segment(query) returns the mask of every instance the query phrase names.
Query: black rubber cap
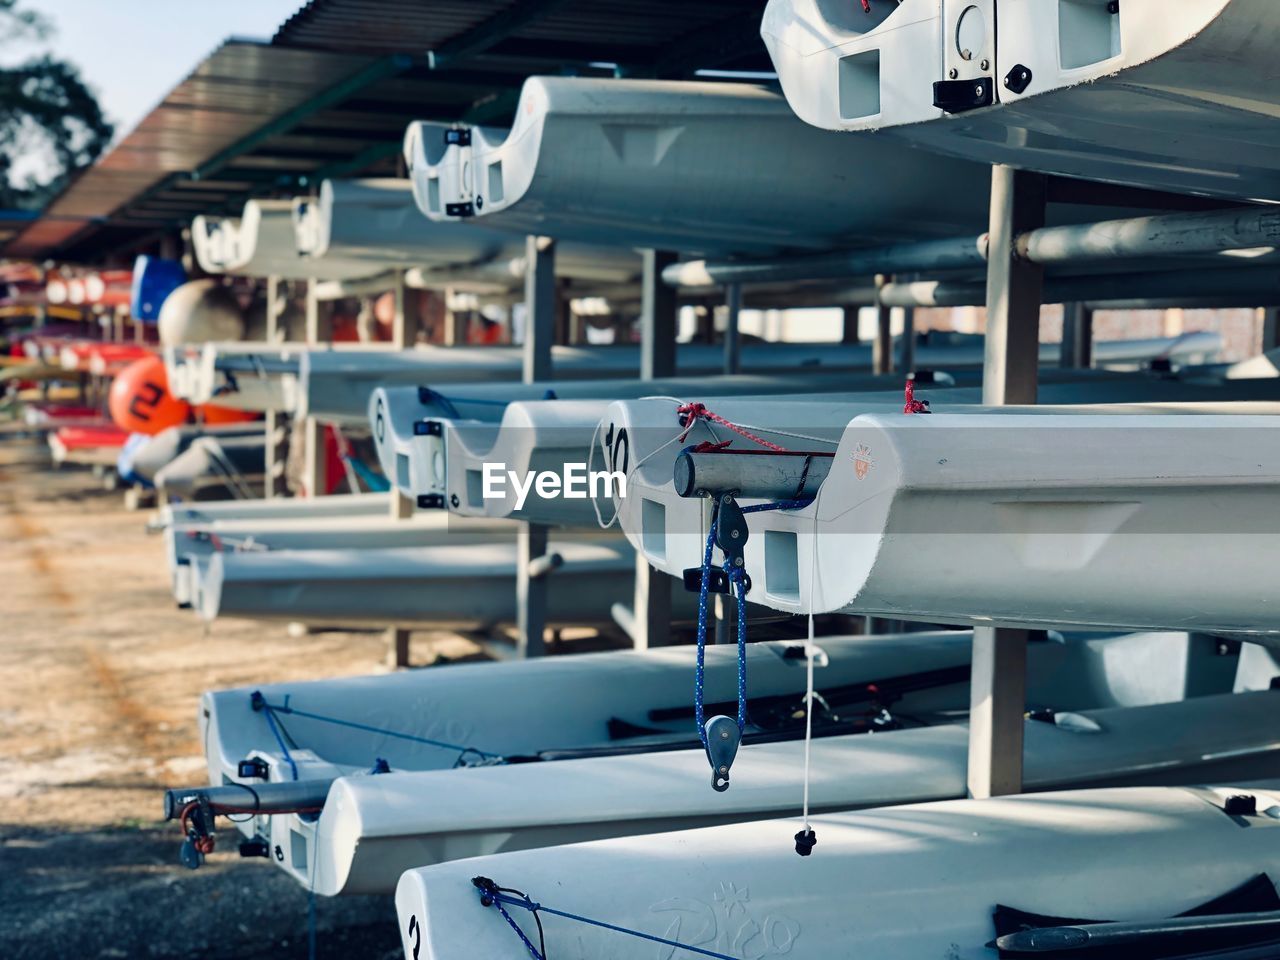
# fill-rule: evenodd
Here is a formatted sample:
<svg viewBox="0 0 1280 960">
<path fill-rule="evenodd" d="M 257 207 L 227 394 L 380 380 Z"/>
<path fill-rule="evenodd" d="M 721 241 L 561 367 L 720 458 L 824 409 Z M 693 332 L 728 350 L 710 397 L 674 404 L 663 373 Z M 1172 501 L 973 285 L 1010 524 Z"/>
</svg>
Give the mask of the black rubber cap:
<svg viewBox="0 0 1280 960">
<path fill-rule="evenodd" d="M 1227 796 L 1224 805 L 1224 813 L 1235 816 L 1251 816 L 1257 814 L 1257 801 L 1255 795 L 1241 794 Z"/>
</svg>

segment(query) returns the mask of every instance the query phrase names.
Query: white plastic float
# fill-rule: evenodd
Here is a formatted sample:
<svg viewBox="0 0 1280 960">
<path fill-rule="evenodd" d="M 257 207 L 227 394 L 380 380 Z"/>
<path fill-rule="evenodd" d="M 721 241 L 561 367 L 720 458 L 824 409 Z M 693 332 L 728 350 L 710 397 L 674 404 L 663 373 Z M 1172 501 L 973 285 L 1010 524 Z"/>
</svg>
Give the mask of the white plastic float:
<svg viewBox="0 0 1280 960">
<path fill-rule="evenodd" d="M 433 512 L 417 513 L 405 519 L 389 516 L 384 502 L 380 515 L 351 515 L 327 516 L 301 514 L 291 518 L 240 516 L 233 519 L 199 518 L 169 525 L 163 529 L 166 556 L 175 599 L 181 606 L 192 606 L 200 576 L 191 568 L 208 562 L 208 557 L 217 552 L 262 552 L 284 550 L 380 549 L 474 544 L 514 539 L 516 526 L 499 521 L 471 520 Z M 316 498 L 317 504 L 334 498 Z"/>
<path fill-rule="evenodd" d="M 794 741 L 745 746 L 738 754 L 729 791 L 715 794 L 704 750 L 695 749 L 367 776 L 339 777 L 330 788 L 319 819 L 294 815 L 272 817 L 270 841 L 288 851 L 284 867 L 320 894 L 383 892 L 400 872 L 412 866 L 514 850 L 793 814 L 799 808 L 803 743 Z M 1180 702 L 1056 714 L 1059 723 L 1026 720 L 1024 782 L 1029 790 L 1112 783 L 1179 783 L 1217 776 L 1255 777 L 1280 774 L 1276 701 L 1273 691 L 1206 696 Z M 813 741 L 811 797 L 816 811 L 834 811 L 965 795 L 968 725 L 945 724 L 875 734 L 830 737 Z M 334 776 L 334 768 L 305 753 L 296 753 L 301 778 Z M 279 766 L 272 778 L 290 778 L 287 767 Z"/>
<path fill-rule="evenodd" d="M 1126 921 L 1167 919 L 1236 893 L 1217 913 L 1274 909 L 1280 865 L 1280 784 L 1271 782 L 1213 787 L 1151 787 L 1084 790 L 982 800 L 958 800 L 821 816 L 812 821 L 818 842 L 809 858 L 797 857 L 791 838 L 801 824 L 794 818 L 497 855 L 409 871 L 397 887 L 396 902 L 406 959 L 451 960 L 474 957 L 517 960 L 531 954 L 496 908 L 483 905 L 473 878 L 481 876 L 541 903 L 541 933 L 516 896 L 503 907 L 535 945 L 557 960 L 693 956 L 670 943 L 689 945 L 713 956 L 738 958 L 867 956 L 887 960 L 947 957 L 953 960 L 984 960 L 995 955 L 989 943 L 1001 932 L 992 918 L 997 905 L 1044 917 Z M 556 910 L 638 932 L 640 937 L 553 914 Z M 1112 955 L 1154 955 L 1137 942 Z"/>
<path fill-rule="evenodd" d="M 770 0 L 761 29 L 789 103 L 806 122 L 832 131 L 889 128 L 929 149 L 984 163 L 1000 163 L 1080 178 L 1243 199 L 1280 200 L 1276 84 L 1280 71 L 1270 53 L 1280 41 L 1280 11 L 1271 0 L 1209 0 L 1203 3 L 1128 0 L 1115 4 L 1085 0 L 904 0 L 897 4 L 875 0 L 868 15 L 860 4 L 804 0 Z M 957 98 L 946 113 L 934 105 L 937 92 Z"/>
<path fill-rule="evenodd" d="M 751 601 L 788 612 L 844 610 L 946 623 L 1203 630 L 1264 636 L 1280 633 L 1280 616 L 1262 579 L 1273 561 L 1267 521 L 1280 501 L 1280 405 L 1258 402 L 985 408 L 956 405 L 929 415 L 905 415 L 876 403 L 807 410 L 729 400 L 716 412 L 787 449 L 817 452 L 803 490 L 793 485 L 804 457 L 770 458 L 779 471 L 760 491 L 739 481 L 743 459 L 731 452 L 761 449 L 737 436 L 729 452 L 692 458 L 703 472 L 691 489 L 736 488 L 746 503 L 817 495 L 807 507 L 749 514 L 744 558 Z M 669 402 L 614 403 L 606 420 L 618 437 L 626 429 L 633 467 L 626 500 L 618 503 L 623 529 L 652 565 L 676 575 L 702 564 L 711 511 L 705 498 L 679 496 L 672 479 L 681 446 L 734 436 L 724 428 L 698 426 L 681 445 Z M 834 425 L 843 412 L 856 414 L 843 429 Z"/>
<path fill-rule="evenodd" d="M 718 254 L 737 252 L 766 253 L 785 248 L 823 248 L 873 237 L 882 242 L 980 231 L 987 218 L 988 175 L 984 167 L 944 160 L 884 138 L 833 138 L 798 121 L 781 96 L 746 84 L 531 76 L 525 82 L 510 131 L 481 128 L 450 132 L 458 142 L 445 146 L 438 125 L 411 125 L 406 134 L 405 153 L 418 204 L 428 217 L 441 220 L 471 218 L 520 233 L 543 234 L 590 242 Z"/>
<path fill-rule="evenodd" d="M 362 626 L 407 626 L 455 621 L 491 623 L 516 620 L 516 572 L 518 552 L 515 542 L 417 548 L 300 550 L 212 554 L 206 568 L 194 568 L 202 580 L 196 590 L 196 608 L 203 620 L 236 617 Z M 605 536 L 589 540 L 553 539 L 547 552 L 557 558 L 549 573 L 549 618 L 571 622 L 610 622 L 612 604 L 633 593 L 635 555 L 623 539 Z M 691 610 L 688 601 L 678 603 L 678 615 Z"/>
<path fill-rule="evenodd" d="M 248 688 L 206 695 L 200 714 L 211 783 L 245 782 L 239 761 L 261 760 L 271 791 L 300 779 L 313 795 L 335 776 L 320 816 L 279 814 L 241 823 L 239 830 L 287 851 L 278 865 L 321 894 L 387 892 L 406 866 L 529 847 L 780 815 L 798 804 L 802 729 L 786 698 L 804 695 L 804 660 L 794 658 L 795 643 L 762 643 L 749 646 L 748 694 L 765 739 L 742 747 L 727 794 L 713 793 L 706 759 L 695 738 L 690 686 L 694 654 L 690 648 L 455 667 L 412 674 L 258 688 L 293 742 L 286 760 L 263 711 L 254 709 Z M 1273 694 L 1228 695 L 1237 658 L 1218 656 L 1214 642 L 1173 633 L 1118 637 L 1057 637 L 1030 646 L 1029 704 L 1070 711 L 1027 723 L 1029 780 L 1040 789 L 1056 783 L 1169 780 L 1244 763 L 1277 770 Z M 815 724 L 815 803 L 825 811 L 964 794 L 966 727 L 946 722 L 967 709 L 968 632 L 820 640 L 827 666 L 816 668 L 816 688 L 832 706 Z M 706 702 L 736 702 L 736 657 L 732 647 L 708 649 Z M 840 723 L 881 730 L 871 737 L 841 732 Z M 392 773 L 366 777 L 377 757 L 387 761 Z"/>
</svg>

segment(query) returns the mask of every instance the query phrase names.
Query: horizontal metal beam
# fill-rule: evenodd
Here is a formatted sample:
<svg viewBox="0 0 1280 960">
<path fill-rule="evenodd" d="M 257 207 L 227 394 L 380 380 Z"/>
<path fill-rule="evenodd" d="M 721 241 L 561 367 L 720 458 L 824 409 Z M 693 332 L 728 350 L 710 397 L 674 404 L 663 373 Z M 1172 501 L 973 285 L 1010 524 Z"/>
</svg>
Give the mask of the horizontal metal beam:
<svg viewBox="0 0 1280 960">
<path fill-rule="evenodd" d="M 513 0 L 506 9 L 426 53 L 429 67 L 437 70 L 479 54 L 491 48 L 524 26 L 546 15 L 566 0 Z"/>
<path fill-rule="evenodd" d="M 1227 210 L 1121 219 L 1088 224 L 1040 228 L 1020 234 L 1014 241 L 1016 255 L 1022 260 L 1047 265 L 1148 258 L 1209 255 L 1236 250 L 1258 250 L 1268 253 L 1280 248 L 1280 209 L 1252 207 Z M 877 274 L 929 273 L 985 265 L 987 240 L 985 236 L 925 241 L 879 248 L 790 257 L 771 260 L 693 261 L 676 264 L 664 271 L 664 281 L 673 286 L 695 286 L 868 277 Z M 1195 273 L 1203 273 L 1198 263 Z"/>
<path fill-rule="evenodd" d="M 866 250 L 844 251 L 766 261 L 690 261 L 675 264 L 663 271 L 663 281 L 674 286 L 701 286 L 832 279 L 847 279 L 885 274 L 920 272 L 980 267 L 985 265 L 985 236 L 959 239 L 920 242 Z"/>
<path fill-rule="evenodd" d="M 711 69 L 732 63 L 754 53 L 766 56 L 766 50 L 760 35 L 761 10 L 753 3 L 745 12 L 708 26 L 700 27 L 694 32 L 678 38 L 663 47 L 661 55 L 650 69 L 653 77 L 664 78 L 689 76 L 700 69 Z"/>
<path fill-rule="evenodd" d="M 414 57 L 398 54 L 379 59 L 291 109 L 220 152 L 190 172 L 190 179 L 198 180 L 210 178 L 237 159 L 271 138 L 287 132 L 313 115 L 352 97 L 367 86 L 410 69 L 414 64 Z"/>
<path fill-rule="evenodd" d="M 1280 245 L 1280 209 L 1257 207 L 1214 212 L 1178 214 L 1115 220 L 1089 224 L 1043 228 L 1020 235 L 1015 242 L 1016 253 L 1022 258 L 1042 264 L 1107 260 L 1119 257 L 1168 256 L 1217 253 L 1228 250 L 1275 247 Z"/>
<path fill-rule="evenodd" d="M 1141 301 L 1175 306 L 1193 303 L 1197 306 L 1259 305 L 1276 301 L 1280 296 L 1280 271 L 1256 267 L 1112 274 L 1045 279 L 1043 297 L 1044 303 L 1082 302 L 1094 306 Z M 982 283 L 931 280 L 885 284 L 881 289 L 881 303 L 891 307 L 926 307 L 983 306 L 986 300 L 986 286 Z"/>
<path fill-rule="evenodd" d="M 338 178 L 361 172 L 366 168 L 385 159 L 396 156 L 401 152 L 402 144 L 398 141 L 393 143 L 387 142 L 373 144 L 348 159 L 332 163 L 317 170 L 306 176 L 310 182 L 317 183 L 325 179 Z"/>
</svg>

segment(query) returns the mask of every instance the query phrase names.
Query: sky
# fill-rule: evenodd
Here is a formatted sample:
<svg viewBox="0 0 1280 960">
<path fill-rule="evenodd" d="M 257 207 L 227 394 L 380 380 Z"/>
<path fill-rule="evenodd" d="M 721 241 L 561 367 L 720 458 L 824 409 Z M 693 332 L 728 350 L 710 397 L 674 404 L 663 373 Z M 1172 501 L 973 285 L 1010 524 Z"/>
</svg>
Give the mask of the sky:
<svg viewBox="0 0 1280 960">
<path fill-rule="evenodd" d="M 43 43 L 15 42 L 0 50 L 0 62 L 12 63 L 47 50 L 79 67 L 82 78 L 94 91 L 109 119 L 115 123 L 117 140 L 129 132 L 158 102 L 228 36 L 268 40 L 285 20 L 304 5 L 304 0 L 81 0 L 21 0 L 20 7 L 38 11 L 52 21 L 56 32 Z"/>
</svg>

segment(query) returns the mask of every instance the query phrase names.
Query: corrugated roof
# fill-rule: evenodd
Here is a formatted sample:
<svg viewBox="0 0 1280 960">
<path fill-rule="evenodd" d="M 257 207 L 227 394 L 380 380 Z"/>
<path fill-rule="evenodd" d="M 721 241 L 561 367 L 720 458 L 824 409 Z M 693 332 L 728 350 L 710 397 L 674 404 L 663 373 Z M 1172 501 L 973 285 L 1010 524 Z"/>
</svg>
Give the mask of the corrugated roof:
<svg viewBox="0 0 1280 960">
<path fill-rule="evenodd" d="M 300 104 L 333 81 L 329 78 L 352 72 L 368 62 L 368 58 L 331 52 L 295 50 L 257 42 L 230 40 L 209 56 L 121 141 L 69 186 L 46 210 L 46 216 L 21 233 L 5 252 L 11 256 L 39 256 L 62 246 L 97 221 L 112 214 L 171 174 L 188 171 L 276 116 Z M 174 217 L 141 210 L 121 218 L 142 228 L 163 226 L 174 221 Z"/>
<path fill-rule="evenodd" d="M 521 60 L 618 63 L 639 73 L 663 64 L 665 53 L 673 48 L 697 47 L 707 49 L 709 58 L 716 58 L 716 34 L 731 25 L 746 24 L 751 39 L 726 60 L 682 63 L 673 72 L 680 76 L 700 67 L 771 70 L 771 63 L 757 33 L 765 0 L 490 0 L 313 0 L 283 24 L 272 42 L 280 45 L 384 54 L 408 50 L 423 52 L 445 49 L 466 37 L 485 36 L 491 41 L 473 59 L 484 66 L 513 66 Z"/>
<path fill-rule="evenodd" d="M 770 69 L 757 29 L 765 0 L 313 0 L 282 25 L 270 44 L 239 40 L 226 41 L 99 162 L 74 181 L 36 223 L 0 229 L 0 242 L 7 256 L 92 260 L 127 252 L 162 231 L 185 225 L 197 212 L 234 212 L 248 197 L 292 193 L 324 176 L 395 174 L 404 127 L 415 119 L 503 122 L 514 107 L 516 91 L 528 74 L 608 70 L 590 63 L 619 64 L 620 73 L 687 77 L 699 68 Z"/>
</svg>

